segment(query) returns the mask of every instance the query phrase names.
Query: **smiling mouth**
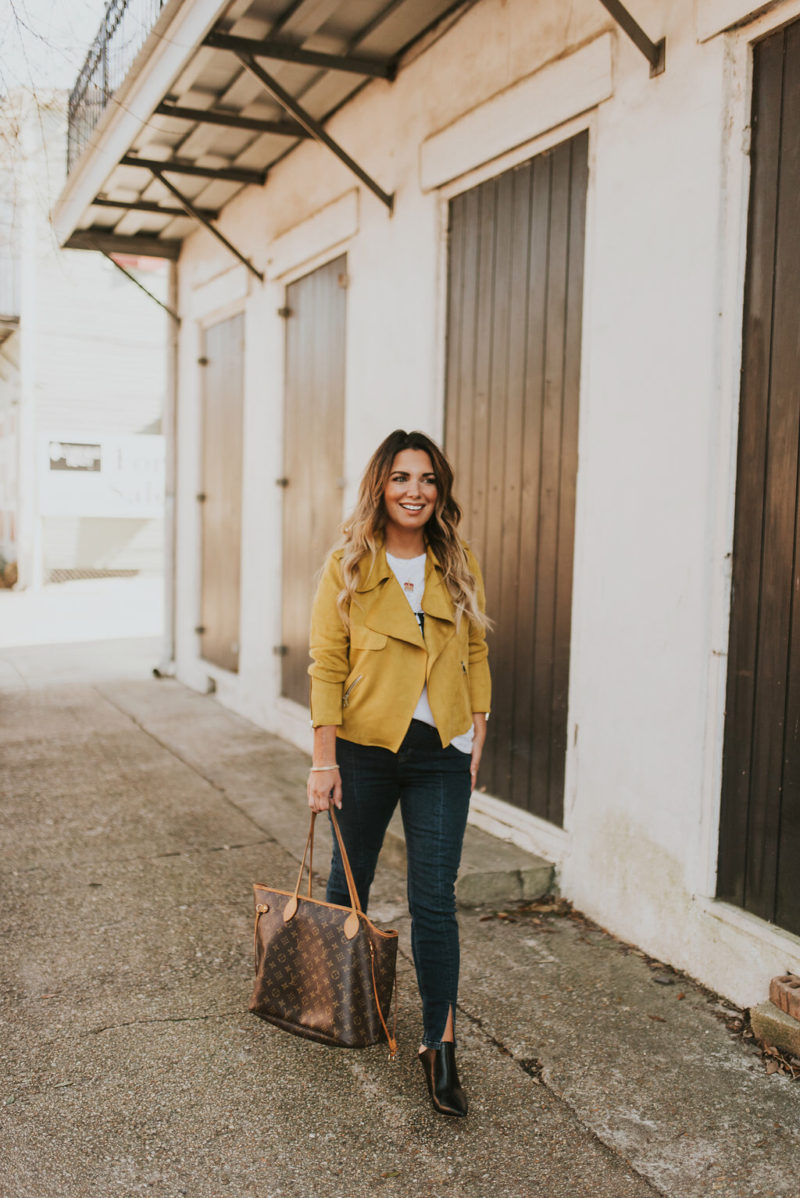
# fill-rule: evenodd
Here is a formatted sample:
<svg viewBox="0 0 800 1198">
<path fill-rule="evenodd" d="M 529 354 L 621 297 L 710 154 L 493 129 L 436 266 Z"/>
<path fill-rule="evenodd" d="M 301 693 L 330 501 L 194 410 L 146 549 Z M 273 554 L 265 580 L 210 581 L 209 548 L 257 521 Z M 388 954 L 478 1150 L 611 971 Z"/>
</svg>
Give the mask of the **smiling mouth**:
<svg viewBox="0 0 800 1198">
<path fill-rule="evenodd" d="M 424 504 L 410 504 L 400 503 L 400 505 L 403 509 L 412 513 L 416 513 L 424 509 Z"/>
</svg>

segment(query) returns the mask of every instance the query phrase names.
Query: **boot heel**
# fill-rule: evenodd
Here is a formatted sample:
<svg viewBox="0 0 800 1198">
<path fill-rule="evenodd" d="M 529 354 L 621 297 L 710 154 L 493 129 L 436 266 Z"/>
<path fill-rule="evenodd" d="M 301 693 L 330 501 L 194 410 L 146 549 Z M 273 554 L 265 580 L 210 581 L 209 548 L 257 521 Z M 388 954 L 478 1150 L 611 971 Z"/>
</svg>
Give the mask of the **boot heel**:
<svg viewBox="0 0 800 1198">
<path fill-rule="evenodd" d="M 418 1055 L 425 1077 L 433 1107 L 440 1114 L 458 1117 L 466 1117 L 468 1109 L 467 1098 L 460 1084 L 456 1065 L 454 1044 L 446 1041 L 439 1050 L 428 1048 Z"/>
</svg>

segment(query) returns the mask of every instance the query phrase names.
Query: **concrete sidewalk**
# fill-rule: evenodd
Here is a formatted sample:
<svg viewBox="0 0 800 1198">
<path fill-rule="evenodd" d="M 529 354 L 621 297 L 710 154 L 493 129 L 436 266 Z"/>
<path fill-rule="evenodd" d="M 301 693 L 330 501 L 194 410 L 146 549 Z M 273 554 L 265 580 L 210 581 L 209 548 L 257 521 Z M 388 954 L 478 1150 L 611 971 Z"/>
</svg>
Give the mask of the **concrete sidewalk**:
<svg viewBox="0 0 800 1198">
<path fill-rule="evenodd" d="M 295 749 L 173 681 L 152 679 L 158 641 L 0 649 L 0 774 L 3 856 L 0 1058 L 0 1192 L 6 1198 L 157 1196 L 291 1198 L 360 1198 L 367 1195 L 502 1198 L 653 1195 L 800 1198 L 800 1088 L 780 1073 L 767 1077 L 758 1053 L 725 1028 L 725 1003 L 551 903 L 462 910 L 462 983 L 458 1024 L 463 1078 L 472 1103 L 467 1121 L 448 1121 L 432 1113 L 415 1057 L 420 1029 L 402 877 L 391 851 L 380 864 L 371 914 L 401 931 L 399 1055 L 391 1065 L 382 1046 L 360 1052 L 327 1049 L 282 1033 L 246 1013 L 252 971 L 251 881 L 292 886 L 308 820 L 303 796 L 307 760 Z"/>
<path fill-rule="evenodd" d="M 153 638 L 161 635 L 164 616 L 164 582 L 160 575 L 141 574 L 134 577 L 81 579 L 49 584 L 37 590 L 0 590 L 0 645 L 4 648 L 46 643 L 87 642 L 120 638 Z"/>
</svg>

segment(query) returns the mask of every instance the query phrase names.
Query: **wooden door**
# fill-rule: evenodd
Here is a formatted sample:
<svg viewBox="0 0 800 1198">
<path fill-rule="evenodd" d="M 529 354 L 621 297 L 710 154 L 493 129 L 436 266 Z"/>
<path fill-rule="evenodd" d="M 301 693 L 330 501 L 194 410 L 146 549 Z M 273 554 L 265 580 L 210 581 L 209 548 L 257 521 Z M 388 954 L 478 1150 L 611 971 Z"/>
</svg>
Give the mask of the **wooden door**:
<svg viewBox="0 0 800 1198">
<path fill-rule="evenodd" d="M 230 671 L 238 671 L 239 651 L 241 525 L 242 486 L 244 317 L 240 314 L 209 327 L 204 333 L 203 368 L 201 489 L 201 652 L 204 659 Z"/>
<path fill-rule="evenodd" d="M 306 706 L 308 702 L 309 629 L 311 604 L 317 576 L 328 550 L 336 539 L 342 518 L 345 379 L 346 257 L 342 256 L 287 287 L 284 465 L 283 547 L 282 554 L 282 694 Z"/>
<path fill-rule="evenodd" d="M 488 611 L 496 626 L 489 639 L 495 689 L 482 780 L 489 792 L 559 825 L 562 821 L 568 697 L 586 194 L 588 171 L 588 134 L 584 133 L 456 198 L 451 202 L 445 443 L 456 470 L 457 496 L 465 507 L 464 531 L 480 559 L 486 583 Z"/>
<path fill-rule="evenodd" d="M 800 22 L 796 21 L 755 45 L 754 58 L 750 195 L 732 595 L 717 895 L 800 934 L 800 888 L 797 883 L 800 858 L 800 527 L 798 523 L 798 491 L 800 484 L 800 226 L 797 197 L 800 193 Z"/>
</svg>

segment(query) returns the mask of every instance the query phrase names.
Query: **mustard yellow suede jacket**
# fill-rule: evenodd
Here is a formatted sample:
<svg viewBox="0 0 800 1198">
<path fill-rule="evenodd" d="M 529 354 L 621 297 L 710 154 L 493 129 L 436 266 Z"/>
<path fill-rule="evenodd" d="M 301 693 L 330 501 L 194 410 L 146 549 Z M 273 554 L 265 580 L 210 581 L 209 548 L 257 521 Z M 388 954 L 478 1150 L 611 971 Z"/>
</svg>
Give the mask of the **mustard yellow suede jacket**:
<svg viewBox="0 0 800 1198">
<path fill-rule="evenodd" d="M 490 711 L 491 686 L 485 635 L 465 616 L 456 630 L 454 607 L 435 554 L 428 547 L 422 608 L 425 615 L 425 638 L 381 546 L 373 562 L 368 554 L 359 564 L 360 580 L 350 607 L 350 630 L 344 626 L 335 601 L 342 589 L 341 550 L 335 551 L 326 562 L 312 609 L 310 648 L 311 706 L 312 726 L 335 725 L 343 739 L 398 751 L 426 681 L 430 705 L 443 746 L 472 727 L 472 713 Z M 469 567 L 477 581 L 479 605 L 484 608 L 484 588 L 479 568 L 473 554 L 467 549 Z"/>
</svg>

